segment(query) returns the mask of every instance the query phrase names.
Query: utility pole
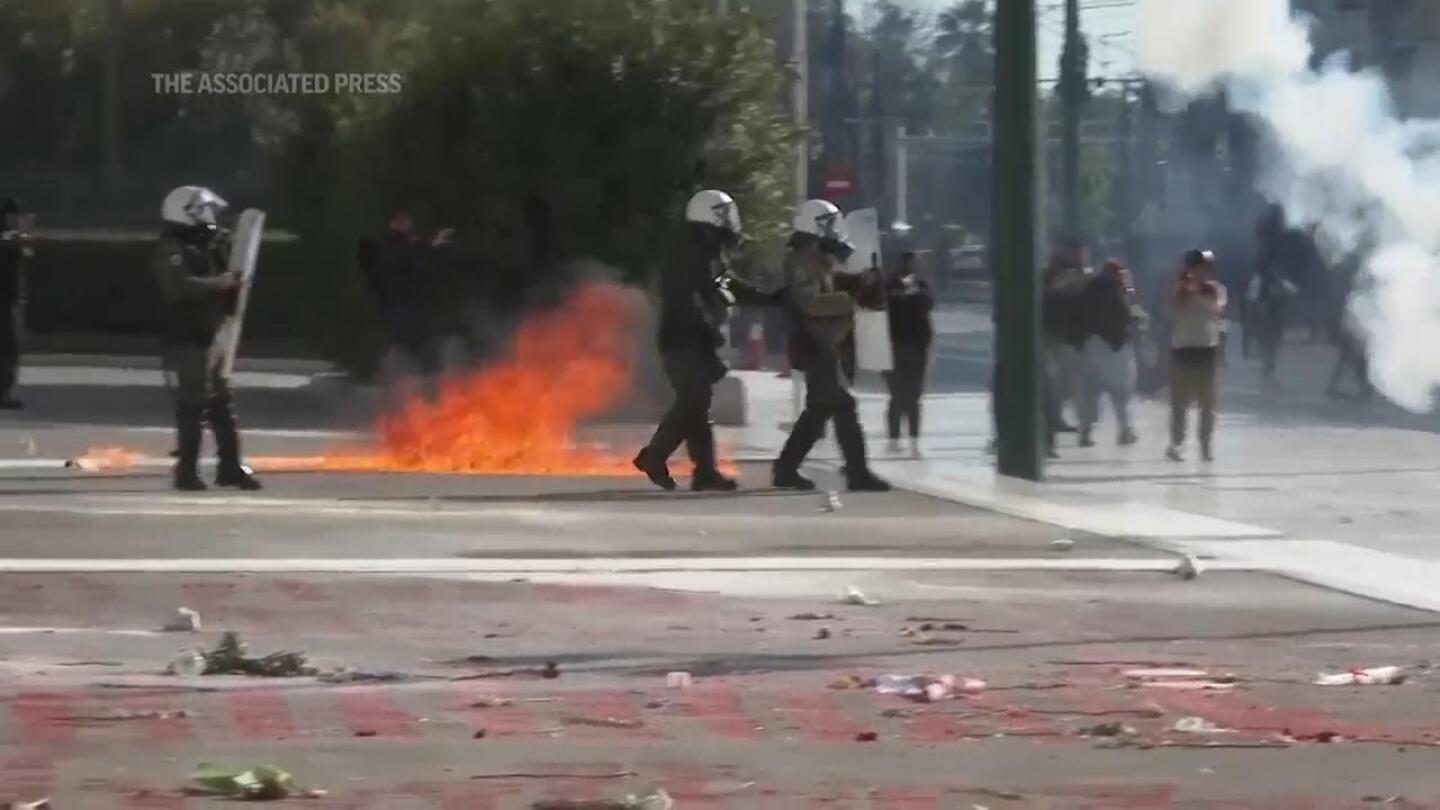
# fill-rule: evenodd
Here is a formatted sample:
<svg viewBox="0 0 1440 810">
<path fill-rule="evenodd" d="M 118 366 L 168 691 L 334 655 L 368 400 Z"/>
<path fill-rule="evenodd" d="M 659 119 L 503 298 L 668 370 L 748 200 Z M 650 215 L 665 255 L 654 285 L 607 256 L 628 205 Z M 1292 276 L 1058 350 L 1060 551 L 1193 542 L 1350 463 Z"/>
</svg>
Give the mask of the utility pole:
<svg viewBox="0 0 1440 810">
<path fill-rule="evenodd" d="M 996 4 L 994 32 L 996 54 L 993 144 L 992 248 L 990 253 L 995 291 L 996 353 L 995 409 L 999 474 L 1037 482 L 1043 477 L 1040 353 L 1039 248 L 1038 208 L 1041 156 L 1037 123 L 1036 0 L 1005 0 Z"/>
<path fill-rule="evenodd" d="M 808 50 L 808 0 L 793 0 L 794 32 L 792 51 L 792 61 L 795 72 L 795 82 L 793 90 L 793 110 L 797 127 L 801 128 L 802 138 L 797 150 L 795 169 L 796 203 L 801 204 L 809 198 L 808 177 L 809 169 L 808 96 L 809 57 Z"/>
<path fill-rule="evenodd" d="M 1082 108 L 1085 100 L 1088 51 L 1080 33 L 1080 0 L 1066 0 L 1065 34 L 1061 59 L 1059 88 L 1062 108 L 1062 228 L 1066 237 L 1082 237 L 1082 223 L 1080 207 L 1080 132 Z"/>
<path fill-rule="evenodd" d="M 1133 205 L 1135 178 L 1134 165 L 1135 151 L 1131 83 L 1127 81 L 1121 85 L 1117 146 L 1119 170 L 1119 180 L 1116 190 L 1116 210 L 1123 239 L 1124 259 L 1133 266 L 1136 261 L 1134 228 L 1136 213 Z"/>
</svg>

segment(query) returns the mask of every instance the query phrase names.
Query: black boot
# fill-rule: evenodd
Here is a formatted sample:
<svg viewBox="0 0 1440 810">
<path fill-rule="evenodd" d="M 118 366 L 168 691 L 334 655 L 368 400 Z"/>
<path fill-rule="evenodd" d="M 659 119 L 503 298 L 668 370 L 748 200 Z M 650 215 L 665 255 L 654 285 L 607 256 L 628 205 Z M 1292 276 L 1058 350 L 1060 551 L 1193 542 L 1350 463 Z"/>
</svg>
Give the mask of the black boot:
<svg viewBox="0 0 1440 810">
<path fill-rule="evenodd" d="M 646 475 L 653 484 L 667 491 L 672 491 L 676 489 L 677 483 L 671 475 L 665 460 L 657 458 L 649 446 L 639 452 L 633 461 L 635 468 Z"/>
<path fill-rule="evenodd" d="M 849 401 L 837 411 L 833 420 L 835 427 L 837 441 L 840 446 L 844 460 L 848 490 L 852 492 L 887 492 L 891 490 L 890 485 L 877 477 L 869 470 L 864 434 L 853 400 Z"/>
<path fill-rule="evenodd" d="M 204 407 L 199 405 L 179 404 L 176 410 L 177 436 L 178 448 L 176 452 L 177 461 L 174 471 L 174 488 L 179 491 L 196 492 L 208 489 L 198 475 L 198 460 L 202 438 L 202 423 Z"/>
<path fill-rule="evenodd" d="M 893 489 L 890 484 L 876 476 L 867 468 L 863 468 L 858 472 L 846 471 L 847 489 L 851 492 L 889 492 Z"/>
<path fill-rule="evenodd" d="M 772 469 L 772 486 L 777 489 L 784 489 L 808 492 L 816 490 L 817 486 L 814 481 L 802 475 L 797 469 L 785 467 L 778 461 Z"/>
<path fill-rule="evenodd" d="M 261 484 L 241 462 L 238 430 L 230 400 L 226 398 L 214 398 L 208 405 L 209 422 L 216 442 L 219 464 L 216 481 L 216 486 L 237 488 L 246 491 L 258 491 L 263 488 Z"/>
<path fill-rule="evenodd" d="M 695 492 L 713 491 L 718 492 L 735 492 L 740 487 L 736 481 L 722 474 L 718 468 L 713 429 L 713 425 L 707 420 L 701 426 L 697 426 L 687 440 L 689 452 L 695 467 L 690 489 Z"/>
<path fill-rule="evenodd" d="M 787 489 L 803 491 L 812 491 L 817 488 L 814 482 L 799 473 L 800 466 L 821 436 L 824 430 L 825 418 L 807 407 L 797 420 L 772 470 L 772 486 L 778 489 Z"/>
</svg>

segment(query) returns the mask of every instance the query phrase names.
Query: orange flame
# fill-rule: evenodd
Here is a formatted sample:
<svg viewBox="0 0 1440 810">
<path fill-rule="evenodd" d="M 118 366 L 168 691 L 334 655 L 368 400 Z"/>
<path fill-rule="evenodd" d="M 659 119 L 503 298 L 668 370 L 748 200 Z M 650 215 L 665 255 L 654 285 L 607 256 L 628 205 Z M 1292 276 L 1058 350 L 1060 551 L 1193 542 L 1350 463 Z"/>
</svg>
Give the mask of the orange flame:
<svg viewBox="0 0 1440 810">
<path fill-rule="evenodd" d="M 416 400 L 380 421 L 378 446 L 373 455 L 332 455 L 325 465 L 331 469 L 450 473 L 493 473 L 523 475 L 636 475 L 628 457 L 575 446 L 576 427 L 585 419 L 598 415 L 619 401 L 630 385 L 636 329 L 644 302 L 640 293 L 611 284 L 591 283 L 581 287 L 559 308 L 526 321 L 515 336 L 511 354 L 497 365 L 445 383 L 436 402 Z"/>
<path fill-rule="evenodd" d="M 144 463 L 146 458 L 143 453 L 118 446 L 96 446 L 88 449 L 79 457 L 69 463 L 82 471 L 89 472 L 132 469 Z"/>
</svg>

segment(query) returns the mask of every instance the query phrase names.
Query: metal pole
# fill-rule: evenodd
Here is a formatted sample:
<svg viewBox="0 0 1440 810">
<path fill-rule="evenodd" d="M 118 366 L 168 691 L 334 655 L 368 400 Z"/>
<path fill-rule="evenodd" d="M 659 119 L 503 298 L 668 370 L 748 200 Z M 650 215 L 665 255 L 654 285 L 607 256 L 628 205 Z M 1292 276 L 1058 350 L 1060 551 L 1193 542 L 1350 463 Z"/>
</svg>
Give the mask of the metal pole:
<svg viewBox="0 0 1440 810">
<path fill-rule="evenodd" d="M 1042 172 L 1038 171 L 1036 0 L 1007 0 L 996 4 L 995 26 L 996 66 L 993 143 L 994 158 L 992 259 L 996 281 L 996 357 L 995 408 L 998 448 L 998 468 L 1001 475 L 1035 481 L 1043 478 L 1043 461 L 1038 280 L 1039 272 L 1038 188 Z"/>
<path fill-rule="evenodd" d="M 802 130 L 802 139 L 797 151 L 795 170 L 796 200 L 798 205 L 809 198 L 808 178 L 809 168 L 808 95 L 808 78 L 809 70 L 807 0 L 793 0 L 794 26 L 794 39 L 792 51 L 792 60 L 795 71 L 795 84 L 793 90 L 793 107 L 796 125 Z"/>
<path fill-rule="evenodd" d="M 1062 108 L 1062 226 L 1067 237 L 1081 237 L 1080 188 L 1080 119 L 1085 90 L 1085 50 L 1080 33 L 1080 13 L 1079 0 L 1066 0 L 1065 34 L 1061 63 L 1060 89 Z"/>
<path fill-rule="evenodd" d="M 908 170 L 909 156 L 906 142 L 907 132 L 906 127 L 902 125 L 896 128 L 896 223 L 897 229 L 903 230 L 903 226 L 908 226 Z"/>
</svg>

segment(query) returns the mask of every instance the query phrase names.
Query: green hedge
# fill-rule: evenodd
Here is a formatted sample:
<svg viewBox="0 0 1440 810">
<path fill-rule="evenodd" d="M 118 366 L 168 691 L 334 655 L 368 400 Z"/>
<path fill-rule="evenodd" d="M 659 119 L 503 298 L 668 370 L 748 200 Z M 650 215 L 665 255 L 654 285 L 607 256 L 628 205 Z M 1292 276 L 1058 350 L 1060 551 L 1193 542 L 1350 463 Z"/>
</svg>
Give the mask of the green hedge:
<svg viewBox="0 0 1440 810">
<path fill-rule="evenodd" d="M 39 335 L 92 334 L 156 335 L 159 306 L 158 290 L 150 268 L 156 245 L 154 241 L 123 240 L 105 241 L 44 241 L 38 242 L 28 275 L 30 301 L 27 317 L 30 330 Z M 305 305 L 305 269 L 299 242 L 268 242 L 262 247 L 260 263 L 247 316 L 246 333 L 249 337 L 288 339 L 313 337 L 323 324 L 327 308 Z"/>
</svg>

